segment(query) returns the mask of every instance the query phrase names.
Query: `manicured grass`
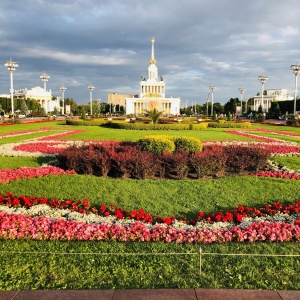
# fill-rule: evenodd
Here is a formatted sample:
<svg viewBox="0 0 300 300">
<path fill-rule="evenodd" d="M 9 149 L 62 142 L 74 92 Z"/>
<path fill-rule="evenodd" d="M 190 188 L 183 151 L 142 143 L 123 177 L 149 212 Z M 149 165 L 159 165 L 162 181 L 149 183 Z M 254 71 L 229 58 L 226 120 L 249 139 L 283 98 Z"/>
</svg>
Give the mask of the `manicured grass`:
<svg viewBox="0 0 300 300">
<path fill-rule="evenodd" d="M 294 142 L 300 144 L 300 137 L 285 136 L 276 134 L 269 133 L 265 133 L 255 132 L 256 135 L 266 137 L 282 140 L 288 142 Z M 299 133 L 300 135 L 300 130 Z"/>
<path fill-rule="evenodd" d="M 46 164 L 50 161 L 53 160 L 53 157 L 6 157 L 0 156 L 0 169 L 16 169 L 22 167 L 38 167 L 42 165 L 42 164 Z"/>
<path fill-rule="evenodd" d="M 173 215 L 177 217 L 194 218 L 199 211 L 210 213 L 220 210 L 233 209 L 239 205 L 260 206 L 278 201 L 290 203 L 300 198 L 300 181 L 285 179 L 265 178 L 249 176 L 239 176 L 214 180 L 188 180 L 184 181 L 172 180 L 155 180 L 107 179 L 84 175 L 65 175 L 40 178 L 26 179 L 0 185 L 0 193 L 12 192 L 17 195 L 33 195 L 43 197 L 74 200 L 88 198 L 92 204 L 114 204 L 127 210 L 143 208 L 154 215 L 169 216 Z"/>
<path fill-rule="evenodd" d="M 288 168 L 292 170 L 300 170 L 300 156 L 292 156 L 282 157 L 278 156 L 280 157 L 272 157 L 271 160 L 274 161 L 278 162 L 279 164 Z"/>
<path fill-rule="evenodd" d="M 41 132 L 29 134 L 16 136 L 1 138 L 0 141 L 0 145 L 5 144 L 13 143 L 17 143 L 31 139 L 35 138 L 39 138 L 45 136 L 49 136 L 51 135 L 60 133 L 61 131 L 60 132 L 54 131 L 49 131 L 45 132 Z"/>
<path fill-rule="evenodd" d="M 199 275 L 199 255 L 148 255 L 152 253 L 199 253 L 200 246 L 205 253 L 250 253 L 273 254 L 299 254 L 300 246 L 296 243 L 237 243 L 209 245 L 191 244 L 96 242 L 72 242 L 16 240 L 1 240 L 0 247 L 0 290 L 35 289 L 114 289 L 147 288 L 234 288 L 257 289 L 300 289 L 300 258 L 270 257 L 249 257 L 204 255 L 202 259 L 202 276 Z M 31 195 L 62 199 L 79 199 L 88 198 L 92 204 L 111 203 L 128 210 L 142 208 L 154 215 L 194 218 L 200 210 L 208 213 L 235 208 L 239 205 L 260 206 L 277 201 L 291 203 L 300 198 L 300 181 L 283 179 L 241 176 L 211 180 L 149 180 L 145 181 L 113 179 L 79 175 L 64 175 L 22 180 L 0 185 L 0 194 L 10 191 L 18 195 Z M 86 132 L 64 138 L 72 140 L 76 139 L 89 140 L 136 140 L 147 135 L 159 134 L 193 136 L 205 140 L 249 140 L 245 138 L 225 133 L 223 129 L 209 129 L 201 131 L 133 131 L 110 129 L 98 127 L 66 127 L 62 121 L 44 123 L 7 126 L 0 126 L 0 134 L 9 132 L 50 127 L 54 130 L 68 128 L 73 130 L 82 129 Z M 16 168 L 23 166 L 39 166 L 44 159 L 26 158 L 0 157 L 0 167 Z M 253 124 L 254 129 L 258 127 L 300 133 L 299 128 L 270 126 L 258 124 Z M 299 165 L 299 157 L 273 158 L 293 167 Z M 99 255 L 99 253 L 146 253 L 146 256 L 130 255 Z M 13 253 L 12 251 L 30 251 L 53 252 L 53 254 L 39 254 Z M 76 255 L 56 255 L 60 253 L 86 253 L 88 252 L 98 253 L 97 255 L 80 254 Z M 26 135 L 16 141 L 32 138 Z M 8 137 L 4 142 L 11 142 Z"/>
<path fill-rule="evenodd" d="M 299 258 L 294 257 L 228 256 L 202 255 L 202 272 L 200 276 L 199 263 L 199 254 L 200 245 L 191 244 L 143 243 L 91 242 L 24 241 L 7 240 L 2 242 L 0 246 L 0 256 L 1 261 L 0 276 L 0 290 L 39 289 L 134 289 L 157 288 L 223 288 L 256 289 L 300 289 Z M 228 244 L 201 245 L 203 253 L 284 254 L 299 254 L 299 245 L 292 243 L 275 244 L 265 243 L 243 244 L 232 243 Z M 163 255 L 167 253 L 186 253 L 186 255 Z M 24 251 L 33 251 L 37 254 L 24 253 Z M 16 251 L 22 253 L 12 253 Z M 150 255 L 154 253 L 158 255 Z"/>
<path fill-rule="evenodd" d="M 57 128 L 58 125 L 64 124 L 66 123 L 58 122 L 50 122 L 31 123 L 17 124 L 12 125 L 0 126 L 0 134 L 3 134 L 13 132 L 29 130 L 37 130 L 42 128 L 49 127 Z"/>
</svg>

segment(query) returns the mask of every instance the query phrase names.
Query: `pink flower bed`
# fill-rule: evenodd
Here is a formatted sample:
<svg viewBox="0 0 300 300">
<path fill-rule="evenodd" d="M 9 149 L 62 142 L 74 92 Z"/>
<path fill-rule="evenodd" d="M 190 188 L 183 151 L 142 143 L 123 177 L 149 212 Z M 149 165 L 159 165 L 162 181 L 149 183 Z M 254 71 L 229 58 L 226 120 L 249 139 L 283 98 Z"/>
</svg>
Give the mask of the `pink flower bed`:
<svg viewBox="0 0 300 300">
<path fill-rule="evenodd" d="M 260 128 L 259 128 L 255 130 L 259 132 L 274 133 L 280 135 L 289 136 L 300 137 L 300 134 L 292 133 L 284 131 L 279 131 L 271 130 Z"/>
<path fill-rule="evenodd" d="M 14 151 L 19 151 L 32 153 L 39 152 L 45 154 L 54 154 L 58 153 L 64 149 L 64 145 L 66 145 L 67 141 L 55 141 L 51 142 L 43 143 L 39 142 L 33 143 L 20 144 L 16 146 L 12 147 Z"/>
<path fill-rule="evenodd" d="M 275 242 L 300 241 L 300 220 L 298 219 L 294 224 L 284 223 L 272 223 L 266 222 L 254 223 L 246 228 L 241 228 L 236 226 L 231 229 L 226 228 L 210 230 L 206 229 L 186 230 L 169 227 L 159 226 L 149 229 L 144 223 L 136 222 L 126 226 L 118 224 L 109 224 L 105 223 L 97 224 L 88 224 L 81 222 L 69 221 L 62 219 L 51 221 L 51 219 L 43 216 L 34 218 L 20 214 L 11 214 L 0 212 L 0 238 L 5 239 L 24 239 L 47 240 L 77 240 L 86 241 L 90 240 L 101 241 L 109 241 L 113 240 L 125 242 L 147 242 L 151 241 L 155 242 L 198 243 L 208 244 L 213 243 L 240 242 L 247 242 L 264 241 Z"/>
<path fill-rule="evenodd" d="M 266 142 L 279 142 L 284 143 L 284 141 L 281 141 L 277 139 L 267 138 L 269 137 L 263 137 L 253 134 L 248 133 L 244 131 L 232 130 L 225 130 L 225 132 L 232 134 L 234 134 L 240 136 L 248 137 L 252 138 Z"/>
<path fill-rule="evenodd" d="M 70 130 L 68 131 L 63 133 L 55 134 L 57 135 L 46 136 L 38 139 L 41 140 L 51 140 L 60 138 L 72 135 L 79 133 L 84 132 L 84 130 Z"/>
<path fill-rule="evenodd" d="M 52 166 L 47 166 L 45 167 L 36 167 L 38 168 L 28 167 L 20 168 L 15 170 L 9 169 L 4 169 L 0 170 L 0 183 L 7 183 L 11 181 L 27 178 L 39 177 L 53 175 L 74 174 L 76 174 L 75 171 L 65 171 L 62 169 Z"/>
<path fill-rule="evenodd" d="M 279 178 L 290 179 L 300 180 L 300 174 L 294 173 L 289 173 L 278 171 L 262 171 L 257 173 L 256 172 L 256 176 L 267 177 Z"/>
</svg>

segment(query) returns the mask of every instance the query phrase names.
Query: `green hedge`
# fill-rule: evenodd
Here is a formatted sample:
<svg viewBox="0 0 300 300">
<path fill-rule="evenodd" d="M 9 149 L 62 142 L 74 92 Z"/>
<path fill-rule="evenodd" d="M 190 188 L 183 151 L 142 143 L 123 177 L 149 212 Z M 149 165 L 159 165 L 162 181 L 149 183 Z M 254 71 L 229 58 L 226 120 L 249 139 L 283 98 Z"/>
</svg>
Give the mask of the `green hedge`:
<svg viewBox="0 0 300 300">
<path fill-rule="evenodd" d="M 108 124 L 105 126 L 109 126 L 111 128 L 121 129 L 134 130 L 189 130 L 191 125 L 187 124 L 147 124 L 136 122 L 138 123 L 118 123 L 112 122 Z"/>
<path fill-rule="evenodd" d="M 223 123 L 215 122 L 210 122 L 209 124 L 208 122 L 208 127 L 211 128 L 251 128 L 251 123 L 249 122 L 227 122 Z"/>
<path fill-rule="evenodd" d="M 190 130 L 202 130 L 207 129 L 209 123 L 207 122 L 201 122 L 203 123 L 191 124 L 190 125 Z"/>
<path fill-rule="evenodd" d="M 161 136 L 155 136 L 153 137 L 146 137 L 142 139 L 138 140 L 138 144 L 139 144 L 142 150 L 150 152 L 156 154 L 160 154 L 164 152 L 165 151 L 170 152 L 174 152 L 175 150 L 175 145 L 173 141 L 168 138 Z"/>
<path fill-rule="evenodd" d="M 100 126 L 108 123 L 108 121 L 103 119 L 86 120 L 78 119 L 67 119 L 66 121 L 66 125 L 77 126 Z"/>
<path fill-rule="evenodd" d="M 171 139 L 174 141 L 174 142 L 176 149 L 183 149 L 191 153 L 193 152 L 202 151 L 203 146 L 201 142 L 198 138 L 192 137 L 175 137 Z"/>
<path fill-rule="evenodd" d="M 177 136 L 155 135 L 154 136 L 150 135 L 151 136 L 146 136 L 142 139 L 139 140 L 139 144 L 141 145 L 142 149 L 155 153 L 161 153 L 165 151 L 173 152 L 174 150 L 183 149 L 191 153 L 193 152 L 202 151 L 203 147 L 202 142 L 198 138 L 192 137 Z M 170 143 L 173 145 L 171 147 Z"/>
<path fill-rule="evenodd" d="M 195 124 L 184 123 L 160 124 L 149 124 L 138 122 L 134 123 L 130 123 L 114 121 L 110 121 L 103 119 L 85 120 L 79 119 L 81 120 L 68 119 L 66 121 L 66 125 L 79 126 L 101 126 L 118 129 L 135 130 L 203 130 L 208 128 L 251 128 L 251 123 L 249 122 L 203 122 Z"/>
</svg>

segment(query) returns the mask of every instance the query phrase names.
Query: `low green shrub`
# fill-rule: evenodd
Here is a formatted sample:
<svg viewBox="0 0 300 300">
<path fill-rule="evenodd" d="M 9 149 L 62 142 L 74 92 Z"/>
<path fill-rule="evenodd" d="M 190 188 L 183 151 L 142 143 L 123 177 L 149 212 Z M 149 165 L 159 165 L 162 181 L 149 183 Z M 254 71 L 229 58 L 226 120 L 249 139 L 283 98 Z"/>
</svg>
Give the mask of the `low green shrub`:
<svg viewBox="0 0 300 300">
<path fill-rule="evenodd" d="M 216 122 L 210 122 L 209 124 L 208 122 L 208 127 L 211 128 L 251 128 L 251 123 L 249 122 Z"/>
<path fill-rule="evenodd" d="M 66 121 L 66 125 L 77 126 L 99 126 L 103 125 L 107 123 L 107 120 L 101 119 L 88 120 L 84 120 L 80 119 L 81 120 L 75 119 L 67 119 Z"/>
<path fill-rule="evenodd" d="M 189 130 L 190 128 L 189 124 L 182 124 L 178 123 L 174 124 L 175 123 L 167 124 L 148 124 L 136 122 L 137 123 L 124 123 L 112 122 L 108 124 L 105 125 L 110 127 L 111 128 L 121 129 L 134 130 Z"/>
<path fill-rule="evenodd" d="M 203 146 L 201 142 L 198 138 L 192 137 L 175 137 L 171 139 L 175 142 L 174 143 L 176 148 L 176 150 L 181 149 L 182 149 L 190 153 L 196 152 L 198 151 L 202 151 Z"/>
<path fill-rule="evenodd" d="M 173 152 L 175 149 L 175 145 L 173 141 L 168 138 L 161 136 L 155 136 L 151 137 L 146 137 L 137 141 L 142 150 L 150 152 L 156 154 L 160 154 L 164 152 L 164 151 L 169 152 Z"/>
<path fill-rule="evenodd" d="M 192 137 L 179 136 L 155 135 L 151 135 L 149 136 L 145 136 L 145 139 L 157 140 L 158 141 L 160 140 L 165 142 L 167 140 L 171 141 L 174 145 L 174 147 L 166 149 L 166 151 L 172 152 L 175 150 L 182 149 L 190 153 L 198 151 L 202 151 L 203 146 L 201 142 L 198 138 Z M 162 153 L 162 151 L 155 152 L 151 151 L 154 153 Z M 151 145 L 149 145 L 150 150 L 151 149 Z M 146 143 L 150 143 L 150 140 L 149 142 Z M 163 147 L 163 145 L 160 146 Z M 161 149 L 160 147 L 159 150 Z"/>
<path fill-rule="evenodd" d="M 207 129 L 209 123 L 207 122 L 203 122 L 195 124 L 190 124 L 190 130 L 202 130 Z"/>
</svg>

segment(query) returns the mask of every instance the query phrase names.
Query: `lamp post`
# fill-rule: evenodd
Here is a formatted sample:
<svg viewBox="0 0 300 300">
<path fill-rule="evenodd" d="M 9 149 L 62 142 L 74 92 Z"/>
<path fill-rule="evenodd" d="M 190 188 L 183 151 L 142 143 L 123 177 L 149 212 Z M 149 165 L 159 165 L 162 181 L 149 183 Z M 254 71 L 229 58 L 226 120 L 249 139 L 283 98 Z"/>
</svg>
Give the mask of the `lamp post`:
<svg viewBox="0 0 300 300">
<path fill-rule="evenodd" d="M 247 114 L 247 103 L 249 99 L 244 98 L 246 99 L 244 99 L 245 105 L 245 114 Z"/>
<path fill-rule="evenodd" d="M 50 77 L 49 75 L 45 73 L 45 70 L 44 73 L 40 75 L 40 77 L 44 83 L 44 89 L 46 93 L 46 83 Z"/>
<path fill-rule="evenodd" d="M 44 87 L 45 97 L 44 96 L 45 106 L 47 111 L 46 111 L 47 113 L 49 108 L 48 105 L 46 105 L 46 84 L 48 80 L 49 78 L 50 80 L 50 76 L 49 75 L 45 73 L 45 70 L 44 73 L 40 75 L 40 77 L 44 83 Z"/>
<path fill-rule="evenodd" d="M 66 87 L 62 85 L 60 88 L 60 89 L 62 93 L 62 114 L 63 116 L 65 112 L 64 111 L 64 93 L 67 88 Z"/>
<path fill-rule="evenodd" d="M 264 88 L 264 84 L 268 79 L 268 77 L 266 76 L 260 76 L 257 78 L 261 81 L 262 85 L 262 90 L 261 97 L 262 95 L 261 100 L 261 105 L 263 109 L 263 98 Z"/>
<path fill-rule="evenodd" d="M 206 116 L 208 116 L 208 106 L 210 94 L 209 92 L 207 99 L 206 100 Z"/>
<path fill-rule="evenodd" d="M 216 87 L 214 86 L 209 86 L 209 90 L 211 91 L 211 116 L 213 116 L 213 92 L 215 91 Z"/>
<path fill-rule="evenodd" d="M 296 115 L 296 107 L 297 91 L 297 77 L 300 70 L 300 66 L 297 64 L 295 65 L 291 65 L 290 68 L 295 75 L 295 82 L 294 99 L 294 115 Z"/>
<path fill-rule="evenodd" d="M 242 101 L 243 103 L 243 94 L 245 90 L 246 89 L 242 87 L 240 88 L 239 89 L 240 93 L 241 97 L 240 95 L 241 107 L 241 116 L 243 114 L 242 105 L 243 105 Z"/>
<path fill-rule="evenodd" d="M 13 71 L 18 67 L 18 63 L 17 62 L 13 62 L 11 58 L 10 57 L 10 61 L 6 61 L 4 64 L 4 65 L 10 72 L 10 87 L 11 105 L 11 111 L 13 115 L 14 113 L 14 107 L 13 96 L 14 92 L 13 85 Z"/>
<path fill-rule="evenodd" d="M 99 98 L 97 99 L 98 105 L 98 112 L 100 116 L 101 113 L 101 105 L 100 107 L 101 98 Z"/>
<path fill-rule="evenodd" d="M 96 86 L 93 86 L 90 82 L 90 86 L 89 84 L 88 88 L 90 92 L 90 115 L 92 115 L 92 92 L 95 87 Z"/>
</svg>

